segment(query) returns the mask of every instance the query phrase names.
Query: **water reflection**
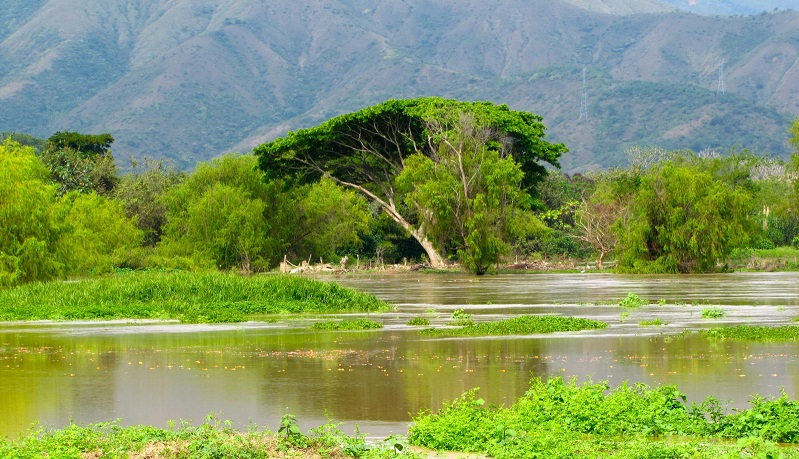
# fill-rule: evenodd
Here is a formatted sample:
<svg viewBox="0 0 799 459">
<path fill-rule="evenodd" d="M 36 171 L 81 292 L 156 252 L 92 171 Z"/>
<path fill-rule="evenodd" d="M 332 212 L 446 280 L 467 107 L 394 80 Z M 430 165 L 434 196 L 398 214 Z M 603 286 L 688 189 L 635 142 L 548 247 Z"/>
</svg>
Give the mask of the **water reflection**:
<svg viewBox="0 0 799 459">
<path fill-rule="evenodd" d="M 37 421 L 57 426 L 122 418 L 128 424 L 143 423 L 165 426 L 170 419 L 191 419 L 197 422 L 213 411 L 242 425 L 250 421 L 276 429 L 278 419 L 287 412 L 297 415 L 304 428 L 316 426 L 328 418 L 360 425 L 363 431 L 378 435 L 405 431 L 412 413 L 436 407 L 477 386 L 489 402 L 509 404 L 526 390 L 530 377 L 558 374 L 619 383 L 678 384 L 691 400 L 700 401 L 711 393 L 742 407 L 752 394 L 777 395 L 782 387 L 794 398 L 799 392 L 799 344 L 710 342 L 697 335 L 675 336 L 680 330 L 720 323 L 762 322 L 787 323 L 799 314 L 796 274 L 736 274 L 694 277 L 563 276 L 500 276 L 481 278 L 445 275 L 374 277 L 348 277 L 335 279 L 398 304 L 396 311 L 379 317 L 388 327 L 374 332 L 319 333 L 308 330 L 308 321 L 210 326 L 186 326 L 175 324 L 16 324 L 0 328 L 0 435 L 16 435 Z M 469 339 L 429 339 L 403 324 L 411 317 L 424 315 L 436 323 L 445 323 L 452 309 L 465 306 L 480 321 L 522 313 L 550 313 L 599 318 L 612 324 L 607 330 L 568 335 Z M 665 299 L 666 306 L 649 306 L 625 312 L 609 302 L 623 298 L 630 291 L 650 299 Z M 725 308 L 728 317 L 713 323 L 701 318 L 701 309 L 710 303 Z M 638 322 L 655 316 L 669 323 L 666 327 L 641 327 Z"/>
</svg>

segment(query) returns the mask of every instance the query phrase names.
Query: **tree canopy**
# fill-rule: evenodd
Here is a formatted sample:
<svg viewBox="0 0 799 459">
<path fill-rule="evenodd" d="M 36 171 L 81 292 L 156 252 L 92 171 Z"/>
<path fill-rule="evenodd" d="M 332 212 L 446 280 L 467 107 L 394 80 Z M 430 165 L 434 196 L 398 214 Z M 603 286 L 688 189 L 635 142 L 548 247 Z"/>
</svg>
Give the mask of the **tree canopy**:
<svg viewBox="0 0 799 459">
<path fill-rule="evenodd" d="M 416 189 L 417 199 L 407 200 L 404 192 L 412 191 L 398 186 L 397 179 L 408 165 L 408 160 L 417 167 L 426 167 L 423 161 L 410 159 L 415 156 L 425 157 L 435 165 L 452 161 L 451 153 L 456 152 L 455 165 L 459 190 L 482 174 L 487 155 L 511 160 L 518 165 L 519 172 L 506 175 L 516 182 L 510 185 L 527 192 L 546 174 L 543 162 L 558 167 L 558 159 L 566 150 L 565 146 L 544 141 L 545 127 L 540 116 L 487 102 L 466 102 L 436 98 L 420 98 L 404 100 L 392 100 L 329 120 L 316 127 L 293 132 L 258 147 L 254 150 L 267 179 L 282 179 L 295 183 L 309 183 L 327 177 L 342 185 L 358 190 L 418 240 L 427 253 L 433 266 L 442 267 L 441 244 L 430 240 L 433 222 L 421 217 L 430 210 Z M 467 188 L 462 200 L 473 199 L 471 209 L 494 205 L 499 201 L 484 194 L 478 200 L 476 191 L 470 195 Z M 474 165 L 467 176 L 464 164 L 468 153 Z M 464 131 L 463 115 L 468 115 L 470 132 Z M 463 226 L 477 229 L 478 225 L 464 221 Z M 474 214 L 486 218 L 485 210 Z M 473 240 L 480 239 L 475 233 Z"/>
<path fill-rule="evenodd" d="M 118 176 L 113 157 L 110 151 L 110 147 L 114 140 L 110 134 L 83 134 L 75 132 L 57 132 L 48 139 L 45 147 L 41 154 L 43 162 L 50 168 L 52 179 L 59 184 L 58 194 L 62 195 L 71 191 L 76 191 L 84 193 L 95 191 L 101 194 L 109 194 L 117 184 Z"/>
</svg>

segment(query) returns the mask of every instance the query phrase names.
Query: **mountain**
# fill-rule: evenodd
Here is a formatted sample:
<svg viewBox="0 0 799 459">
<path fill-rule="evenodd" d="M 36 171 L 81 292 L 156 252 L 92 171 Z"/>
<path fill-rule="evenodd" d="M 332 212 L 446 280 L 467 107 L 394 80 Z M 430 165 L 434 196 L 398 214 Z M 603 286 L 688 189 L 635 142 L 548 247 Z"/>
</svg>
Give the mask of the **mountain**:
<svg viewBox="0 0 799 459">
<path fill-rule="evenodd" d="M 662 2 L 676 7 L 682 10 L 699 14 L 712 15 L 751 15 L 778 10 L 799 9 L 799 2 L 796 0 L 662 0 Z"/>
<path fill-rule="evenodd" d="M 470 100 L 487 99 L 544 115 L 551 140 L 565 142 L 572 151 L 562 163 L 570 172 L 623 163 L 626 145 L 660 145 L 670 148 L 748 147 L 759 152 L 786 155 L 787 124 L 799 107 L 799 12 L 779 12 L 743 17 L 712 17 L 672 11 L 674 7 L 646 0 L 399 0 L 391 2 L 356 0 L 255 1 L 247 0 L 11 0 L 0 13 L 0 131 L 18 131 L 45 137 L 59 129 L 115 135 L 114 154 L 123 164 L 128 156 L 169 158 L 185 169 L 228 150 L 245 151 L 288 130 L 312 126 L 328 118 L 392 98 L 434 95 Z M 584 93 L 587 114 L 580 117 Z M 723 75 L 724 91 L 717 91 Z"/>
</svg>

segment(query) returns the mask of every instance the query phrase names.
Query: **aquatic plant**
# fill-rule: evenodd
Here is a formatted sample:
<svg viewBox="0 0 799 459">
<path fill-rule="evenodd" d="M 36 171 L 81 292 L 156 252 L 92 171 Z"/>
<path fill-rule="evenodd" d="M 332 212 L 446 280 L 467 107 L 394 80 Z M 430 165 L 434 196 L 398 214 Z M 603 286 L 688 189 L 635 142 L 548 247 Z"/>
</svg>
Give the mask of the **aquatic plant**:
<svg viewBox="0 0 799 459">
<path fill-rule="evenodd" d="M 389 305 L 374 297 L 331 282 L 323 282 L 295 276 L 271 275 L 244 277 L 235 274 L 174 272 L 170 273 L 148 272 L 131 272 L 102 278 L 72 282 L 57 282 L 30 284 L 0 291 L 0 320 L 94 320 L 117 319 L 175 319 L 185 322 L 241 322 L 249 316 L 282 313 L 343 313 L 389 310 Z"/>
<path fill-rule="evenodd" d="M 710 319 L 717 318 L 722 318 L 726 316 L 726 312 L 722 309 L 718 307 L 709 307 L 711 308 L 706 308 L 702 310 L 701 314 L 702 318 Z"/>
<path fill-rule="evenodd" d="M 357 319 L 353 320 L 347 320 L 335 321 L 333 320 L 314 323 L 312 328 L 316 330 L 361 330 L 378 329 L 383 328 L 383 324 L 372 320 L 364 319 Z"/>
<path fill-rule="evenodd" d="M 425 317 L 415 317 L 410 319 L 407 323 L 407 325 L 412 326 L 428 326 L 430 323 L 429 319 Z"/>
<path fill-rule="evenodd" d="M 458 328 L 434 328 L 422 330 L 422 333 L 433 336 L 485 336 L 518 335 L 560 332 L 606 328 L 606 323 L 590 319 L 554 316 L 536 316 L 524 315 L 510 319 L 492 322 L 475 323 Z"/>
<path fill-rule="evenodd" d="M 639 325 L 644 326 L 656 326 L 667 325 L 667 323 L 662 321 L 658 318 L 655 318 L 651 320 L 644 320 L 639 323 Z"/>
<path fill-rule="evenodd" d="M 718 327 L 700 331 L 707 339 L 729 339 L 745 341 L 775 342 L 782 341 L 799 341 L 799 326 L 790 325 L 774 327 L 747 325 L 738 325 L 729 327 Z"/>
<path fill-rule="evenodd" d="M 466 313 L 464 308 L 461 308 L 454 310 L 451 316 L 452 320 L 451 325 L 460 326 L 466 326 L 474 324 L 471 314 Z"/>
<path fill-rule="evenodd" d="M 642 299 L 636 294 L 632 293 L 628 293 L 626 297 L 619 302 L 619 306 L 627 308 L 637 308 L 647 304 L 646 300 Z"/>
</svg>

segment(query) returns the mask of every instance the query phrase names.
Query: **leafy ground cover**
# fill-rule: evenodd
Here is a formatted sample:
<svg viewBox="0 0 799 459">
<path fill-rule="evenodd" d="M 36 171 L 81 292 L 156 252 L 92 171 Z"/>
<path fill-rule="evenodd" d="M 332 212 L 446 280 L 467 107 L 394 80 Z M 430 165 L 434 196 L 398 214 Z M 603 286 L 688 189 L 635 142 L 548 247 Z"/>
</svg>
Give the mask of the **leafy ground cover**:
<svg viewBox="0 0 799 459">
<path fill-rule="evenodd" d="M 510 319 L 491 322 L 472 323 L 458 328 L 434 328 L 422 330 L 422 333 L 433 336 L 489 336 L 518 335 L 599 329 L 607 327 L 606 323 L 590 319 L 569 317 L 551 316 L 537 316 L 523 315 Z"/>
<path fill-rule="evenodd" d="M 652 388 L 644 384 L 624 385 L 612 389 L 605 383 L 588 383 L 581 384 L 557 377 L 547 380 L 535 379 L 527 392 L 510 407 L 487 406 L 474 389 L 436 412 L 426 411 L 415 416 L 408 437 L 409 443 L 433 449 L 482 453 L 497 458 L 568 458 L 585 457 L 608 458 L 799 458 L 799 403 L 784 395 L 776 399 L 752 398 L 750 409 L 728 412 L 719 400 L 711 397 L 700 404 L 687 405 L 685 396 L 674 386 Z"/>
<path fill-rule="evenodd" d="M 737 326 L 713 328 L 699 331 L 705 336 L 710 339 L 726 339 L 767 342 L 784 341 L 799 341 L 799 325 L 795 326 L 790 325 L 774 327 L 747 325 L 739 325 Z"/>
<path fill-rule="evenodd" d="M 177 319 L 188 323 L 207 322 L 243 322 L 247 316 L 280 313 L 338 313 L 388 310 L 389 305 L 374 297 L 334 283 L 317 281 L 299 277 L 275 275 L 244 277 L 232 274 L 176 272 L 172 273 L 134 272 L 102 278 L 72 282 L 33 283 L 0 291 L 0 320 L 94 320 L 117 319 Z"/>
<path fill-rule="evenodd" d="M 118 421 L 84 426 L 72 425 L 65 429 L 53 430 L 38 429 L 17 440 L 0 439 L 0 457 L 11 459 L 56 458 L 61 459 L 81 459 L 92 458 L 115 459 L 182 459 L 197 458 L 208 459 L 235 458 L 239 459 L 290 458 L 300 459 L 349 457 L 370 459 L 391 458 L 415 458 L 419 456 L 405 450 L 403 439 L 391 438 L 377 444 L 368 444 L 362 435 L 349 436 L 344 434 L 333 424 L 327 424 L 303 434 L 292 416 L 285 416 L 277 433 L 254 428 L 244 432 L 235 431 L 229 423 L 209 418 L 200 427 L 182 422 L 178 428 L 162 429 L 146 426 L 123 427 Z"/>
<path fill-rule="evenodd" d="M 383 324 L 379 322 L 367 319 L 357 319 L 353 320 L 329 321 L 317 322 L 311 327 L 316 330 L 366 330 L 383 328 Z"/>
</svg>

